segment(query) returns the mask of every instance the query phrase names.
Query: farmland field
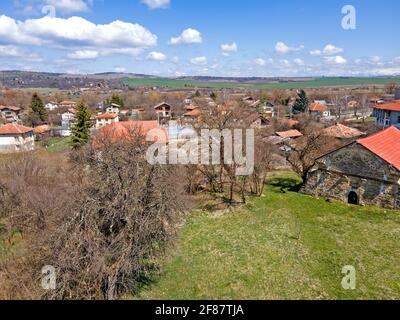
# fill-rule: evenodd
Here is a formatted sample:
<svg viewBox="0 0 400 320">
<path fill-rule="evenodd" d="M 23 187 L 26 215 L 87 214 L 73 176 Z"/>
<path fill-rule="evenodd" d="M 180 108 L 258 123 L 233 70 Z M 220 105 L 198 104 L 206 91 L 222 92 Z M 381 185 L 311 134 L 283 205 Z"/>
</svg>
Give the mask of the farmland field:
<svg viewBox="0 0 400 320">
<path fill-rule="evenodd" d="M 139 292 L 135 299 L 354 299 L 400 299 L 400 272 L 398 268 L 400 261 L 400 212 L 368 207 L 351 206 L 340 203 L 328 203 L 323 199 L 316 199 L 300 194 L 288 191 L 284 193 L 279 186 L 282 181 L 287 182 L 293 179 L 288 176 L 282 176 L 275 181 L 278 186 L 269 186 L 264 197 L 252 200 L 246 207 L 235 212 L 217 215 L 200 211 L 194 213 L 189 220 L 180 239 L 176 252 L 164 264 L 163 272 L 150 284 Z M 341 283 L 343 277 L 342 268 L 348 265 L 354 266 L 356 270 L 356 291 L 343 290 Z"/>
<path fill-rule="evenodd" d="M 125 84 L 132 87 L 162 87 L 174 89 L 197 88 L 205 88 L 218 89 L 229 88 L 233 89 L 237 88 L 246 89 L 291 89 L 310 88 L 352 86 L 378 85 L 383 85 L 394 82 L 399 83 L 400 77 L 392 78 L 342 78 L 326 77 L 328 78 L 317 78 L 313 80 L 281 83 L 254 83 L 224 82 L 202 81 L 183 80 L 160 78 L 131 78 L 123 80 Z"/>
</svg>

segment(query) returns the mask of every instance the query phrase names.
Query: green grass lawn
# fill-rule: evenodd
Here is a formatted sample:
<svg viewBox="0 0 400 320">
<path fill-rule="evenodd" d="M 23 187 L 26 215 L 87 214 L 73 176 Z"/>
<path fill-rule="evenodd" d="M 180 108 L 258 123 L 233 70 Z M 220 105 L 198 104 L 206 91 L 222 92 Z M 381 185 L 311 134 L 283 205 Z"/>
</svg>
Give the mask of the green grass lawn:
<svg viewBox="0 0 400 320">
<path fill-rule="evenodd" d="M 185 226 L 176 249 L 164 264 L 162 274 L 151 284 L 141 290 L 134 298 L 139 299 L 400 299 L 400 212 L 368 207 L 360 207 L 337 203 L 331 203 L 293 192 L 282 193 L 280 185 L 288 179 L 275 179 L 276 186 L 269 186 L 262 198 L 254 199 L 246 207 L 224 215 L 215 215 L 198 211 L 192 215 Z M 353 265 L 357 271 L 357 290 L 347 291 L 342 288 L 342 268 L 347 265 Z"/>
<path fill-rule="evenodd" d="M 132 87 L 165 87 L 177 89 L 192 88 L 202 88 L 221 89 L 225 88 L 260 89 L 291 89 L 312 88 L 342 86 L 378 85 L 383 85 L 395 82 L 400 82 L 400 78 L 350 78 L 330 77 L 326 77 L 307 81 L 303 81 L 282 83 L 248 83 L 226 82 L 222 82 L 182 80 L 159 78 L 131 78 L 123 80 L 125 84 Z"/>
<path fill-rule="evenodd" d="M 65 151 L 69 149 L 70 149 L 70 138 L 54 137 L 53 137 L 46 141 L 47 149 L 47 151 L 51 153 L 55 153 Z"/>
</svg>

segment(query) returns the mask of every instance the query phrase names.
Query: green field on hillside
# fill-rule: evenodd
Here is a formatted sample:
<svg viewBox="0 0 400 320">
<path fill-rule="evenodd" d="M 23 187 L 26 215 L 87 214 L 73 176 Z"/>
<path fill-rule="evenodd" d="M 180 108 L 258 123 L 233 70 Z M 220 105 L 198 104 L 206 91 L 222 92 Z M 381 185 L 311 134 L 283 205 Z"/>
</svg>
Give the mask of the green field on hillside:
<svg viewBox="0 0 400 320">
<path fill-rule="evenodd" d="M 318 78 L 314 80 L 285 83 L 254 83 L 220 82 L 193 81 L 189 80 L 181 80 L 161 78 L 131 78 L 123 80 L 125 84 L 131 87 L 162 87 L 174 89 L 197 88 L 202 88 L 221 89 L 226 88 L 237 89 L 241 88 L 246 89 L 288 89 L 311 88 L 343 86 L 353 86 L 376 85 L 383 85 L 394 82 L 400 83 L 400 77 L 394 78 L 342 78 L 329 77 L 325 78 Z"/>
<path fill-rule="evenodd" d="M 146 287 L 142 289 L 135 299 L 395 299 L 400 299 L 400 272 L 397 268 L 400 264 L 400 212 L 368 207 L 351 206 L 339 203 L 330 203 L 293 192 L 282 192 L 279 187 L 270 186 L 262 198 L 252 200 L 250 204 L 236 212 L 218 215 L 198 211 L 193 214 L 184 229 L 176 250 L 165 264 L 161 275 Z M 356 270 L 357 288 L 353 291 L 344 290 L 341 284 L 343 276 L 342 268 L 348 265 L 354 266 Z M 289 181 L 285 176 L 282 181 Z"/>
</svg>

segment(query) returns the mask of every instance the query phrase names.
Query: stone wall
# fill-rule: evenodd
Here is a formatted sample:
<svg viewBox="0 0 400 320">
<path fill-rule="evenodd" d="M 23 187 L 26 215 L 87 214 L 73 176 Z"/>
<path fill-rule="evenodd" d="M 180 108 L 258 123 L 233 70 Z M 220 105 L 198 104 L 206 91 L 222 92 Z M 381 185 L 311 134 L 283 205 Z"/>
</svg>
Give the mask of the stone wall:
<svg viewBox="0 0 400 320">
<path fill-rule="evenodd" d="M 373 205 L 390 208 L 400 207 L 400 190 L 399 185 L 400 177 L 400 173 L 380 158 L 358 144 L 353 144 L 344 148 L 338 150 L 320 159 L 317 164 L 309 174 L 308 179 L 301 191 L 305 194 L 348 202 L 349 193 L 353 191 L 357 194 L 360 204 L 367 205 Z"/>
</svg>

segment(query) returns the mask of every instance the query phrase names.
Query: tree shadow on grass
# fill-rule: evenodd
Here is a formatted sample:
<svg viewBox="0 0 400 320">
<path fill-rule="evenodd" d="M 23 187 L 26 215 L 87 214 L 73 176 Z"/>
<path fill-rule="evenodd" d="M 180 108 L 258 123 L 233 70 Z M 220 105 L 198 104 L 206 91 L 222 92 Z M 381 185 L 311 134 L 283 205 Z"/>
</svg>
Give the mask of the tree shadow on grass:
<svg viewBox="0 0 400 320">
<path fill-rule="evenodd" d="M 299 192 L 303 184 L 301 179 L 300 178 L 292 177 L 273 177 L 269 182 L 270 185 L 274 187 L 279 188 L 281 192 L 291 191 L 292 192 Z"/>
</svg>

